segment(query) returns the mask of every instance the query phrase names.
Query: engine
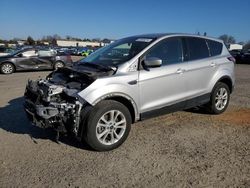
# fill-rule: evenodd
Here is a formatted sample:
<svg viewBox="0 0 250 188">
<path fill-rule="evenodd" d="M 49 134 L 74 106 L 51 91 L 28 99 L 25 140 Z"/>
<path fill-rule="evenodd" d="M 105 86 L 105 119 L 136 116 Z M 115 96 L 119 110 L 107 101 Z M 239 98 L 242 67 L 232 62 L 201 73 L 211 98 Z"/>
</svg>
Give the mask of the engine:
<svg viewBox="0 0 250 188">
<path fill-rule="evenodd" d="M 52 127 L 61 132 L 65 132 L 70 131 L 77 134 L 79 126 L 80 116 L 80 112 L 83 105 L 84 104 L 80 103 L 77 97 L 79 90 L 75 89 L 70 89 L 62 85 L 56 85 L 47 80 L 40 79 L 36 81 L 29 81 L 26 87 L 25 96 L 25 109 L 27 113 L 30 120 L 36 125 L 43 128 Z"/>
</svg>

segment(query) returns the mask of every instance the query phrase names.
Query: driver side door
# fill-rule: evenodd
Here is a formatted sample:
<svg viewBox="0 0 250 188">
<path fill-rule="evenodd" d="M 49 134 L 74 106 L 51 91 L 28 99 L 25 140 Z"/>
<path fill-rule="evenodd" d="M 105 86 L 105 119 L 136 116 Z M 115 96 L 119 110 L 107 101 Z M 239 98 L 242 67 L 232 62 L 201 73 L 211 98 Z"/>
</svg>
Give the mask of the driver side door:
<svg viewBox="0 0 250 188">
<path fill-rule="evenodd" d="M 177 37 L 168 38 L 161 41 L 156 44 L 145 53 L 141 58 L 141 62 L 148 58 L 157 58 L 162 60 L 162 66 L 154 68 L 150 68 L 146 70 L 142 68 L 139 72 L 139 80 L 140 102 L 140 110 L 143 116 L 152 111 L 168 106 L 173 105 L 178 103 L 178 108 L 183 108 L 185 104 L 181 103 L 186 96 L 187 86 L 187 81 L 185 77 L 185 71 L 187 63 L 183 61 L 183 56 L 182 39 Z"/>
<path fill-rule="evenodd" d="M 16 55 L 17 56 L 16 61 L 17 66 L 21 68 L 26 70 L 31 69 L 37 69 L 38 67 L 37 63 L 36 62 L 35 60 L 34 62 L 34 58 L 38 56 L 37 55 L 36 51 L 32 49 L 33 50 L 29 50 L 22 52 L 21 53 Z"/>
</svg>

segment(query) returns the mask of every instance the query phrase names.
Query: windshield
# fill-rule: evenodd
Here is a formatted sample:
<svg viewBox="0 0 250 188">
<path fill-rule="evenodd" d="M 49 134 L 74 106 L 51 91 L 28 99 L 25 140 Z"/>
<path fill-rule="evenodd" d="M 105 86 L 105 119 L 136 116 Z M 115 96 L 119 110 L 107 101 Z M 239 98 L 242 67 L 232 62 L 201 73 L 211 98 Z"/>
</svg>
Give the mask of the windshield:
<svg viewBox="0 0 250 188">
<path fill-rule="evenodd" d="M 84 59 L 79 62 L 82 63 L 87 63 L 100 64 L 106 66 L 116 66 L 122 64 L 135 56 L 151 43 L 154 41 L 154 38 L 136 37 L 128 37 L 130 38 L 125 38 L 114 42 L 107 46 L 101 48 L 96 51 Z"/>
<path fill-rule="evenodd" d="M 13 51 L 8 55 L 15 55 L 23 51 L 24 50 L 17 49 L 19 50 L 15 50 Z"/>
</svg>

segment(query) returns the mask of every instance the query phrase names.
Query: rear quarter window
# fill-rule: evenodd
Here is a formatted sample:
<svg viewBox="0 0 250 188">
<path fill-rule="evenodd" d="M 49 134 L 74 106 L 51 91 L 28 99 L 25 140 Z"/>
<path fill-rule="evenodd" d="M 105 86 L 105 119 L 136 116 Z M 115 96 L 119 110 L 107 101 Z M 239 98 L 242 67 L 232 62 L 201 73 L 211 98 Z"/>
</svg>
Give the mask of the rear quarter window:
<svg viewBox="0 0 250 188">
<path fill-rule="evenodd" d="M 222 43 L 215 41 L 211 40 L 207 40 L 207 43 L 209 47 L 210 55 L 213 56 L 220 55 L 222 51 L 222 47 L 223 47 Z"/>
</svg>

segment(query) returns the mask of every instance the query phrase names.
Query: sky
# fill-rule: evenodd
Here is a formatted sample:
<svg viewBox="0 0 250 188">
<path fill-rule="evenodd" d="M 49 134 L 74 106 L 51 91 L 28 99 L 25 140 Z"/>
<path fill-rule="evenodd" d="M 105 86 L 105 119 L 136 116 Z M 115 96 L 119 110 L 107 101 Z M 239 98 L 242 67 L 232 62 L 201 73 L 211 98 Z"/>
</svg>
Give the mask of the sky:
<svg viewBox="0 0 250 188">
<path fill-rule="evenodd" d="M 150 33 L 166 33 L 170 32 L 185 33 L 195 33 L 200 32 L 202 35 L 205 31 L 208 36 L 217 37 L 223 34 L 228 34 L 234 36 L 238 42 L 250 40 L 250 0 L 243 0 L 239 1 L 233 0 L 208 0 L 204 1 L 200 0 L 86 0 L 0 0 L 0 39 L 8 39 L 19 38 L 26 39 L 29 35 L 36 39 L 42 38 L 43 36 L 57 34 L 64 38 L 67 35 L 82 38 L 103 38 L 116 39 L 132 35 Z"/>
</svg>

